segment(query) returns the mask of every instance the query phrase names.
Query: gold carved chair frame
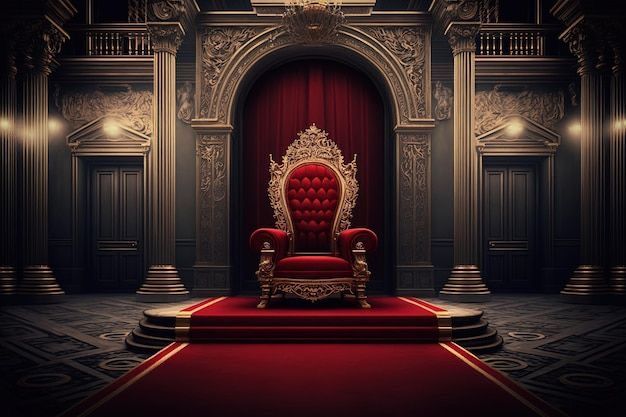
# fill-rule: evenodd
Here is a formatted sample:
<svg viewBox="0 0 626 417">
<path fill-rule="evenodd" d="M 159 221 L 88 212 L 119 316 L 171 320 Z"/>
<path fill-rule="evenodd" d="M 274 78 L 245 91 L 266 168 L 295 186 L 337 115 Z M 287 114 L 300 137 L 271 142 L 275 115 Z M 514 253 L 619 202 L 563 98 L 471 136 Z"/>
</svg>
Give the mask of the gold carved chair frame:
<svg viewBox="0 0 626 417">
<path fill-rule="evenodd" d="M 339 252 L 337 239 L 340 233 L 350 228 L 353 211 L 357 199 L 359 186 L 356 177 L 356 154 L 351 162 L 345 163 L 341 151 L 334 142 L 328 138 L 327 133 L 314 125 L 298 133 L 298 137 L 288 148 L 279 165 L 270 154 L 270 179 L 268 189 L 270 204 L 274 211 L 275 227 L 287 234 L 289 241 L 288 256 L 301 255 L 322 255 L 337 256 Z M 292 172 L 301 165 L 321 164 L 332 170 L 338 182 L 338 202 L 331 230 L 330 251 L 326 253 L 304 253 L 295 251 L 294 228 L 288 205 L 286 187 Z M 356 297 L 362 307 L 370 307 L 366 300 L 365 288 L 370 276 L 365 257 L 366 251 L 362 242 L 355 241 L 350 249 L 351 257 L 352 273 L 345 277 L 315 279 L 280 277 L 274 277 L 276 249 L 270 242 L 264 242 L 260 248 L 260 262 L 257 275 L 261 288 L 261 300 L 258 307 L 263 308 L 267 306 L 271 297 L 283 296 L 288 293 L 313 302 L 337 293 Z"/>
</svg>

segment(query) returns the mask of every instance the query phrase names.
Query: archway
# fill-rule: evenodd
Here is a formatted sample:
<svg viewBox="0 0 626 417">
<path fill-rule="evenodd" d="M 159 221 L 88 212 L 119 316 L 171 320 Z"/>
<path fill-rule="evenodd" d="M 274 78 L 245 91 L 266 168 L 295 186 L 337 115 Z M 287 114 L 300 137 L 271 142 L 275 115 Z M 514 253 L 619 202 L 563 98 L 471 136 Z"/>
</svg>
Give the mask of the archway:
<svg viewBox="0 0 626 417">
<path fill-rule="evenodd" d="M 434 121 L 431 116 L 430 77 L 430 22 L 418 16 L 393 16 L 381 15 L 370 24 L 347 24 L 338 29 L 337 33 L 315 45 L 304 44 L 293 38 L 282 25 L 276 25 L 259 16 L 236 25 L 229 19 L 226 26 L 215 20 L 201 20 L 199 29 L 196 68 L 198 76 L 196 87 L 197 118 L 191 122 L 197 134 L 196 261 L 194 268 L 194 292 L 198 295 L 227 294 L 233 287 L 233 271 L 241 260 L 236 258 L 242 232 L 234 229 L 233 216 L 238 215 L 236 173 L 238 168 L 232 165 L 240 128 L 238 118 L 242 100 L 253 81 L 269 68 L 297 58 L 330 58 L 364 70 L 382 91 L 388 111 L 389 168 L 384 177 L 393 184 L 385 188 L 388 194 L 385 198 L 394 209 L 385 215 L 386 231 L 392 231 L 392 236 L 386 236 L 392 266 L 387 282 L 398 293 L 417 295 L 434 295 L 433 273 L 430 242 L 430 140 Z M 299 126 L 294 133 L 307 126 Z"/>
<path fill-rule="evenodd" d="M 316 58 L 295 60 L 266 70 L 251 85 L 246 96 L 241 98 L 239 117 L 235 124 L 238 128 L 233 145 L 233 181 L 238 197 L 234 203 L 233 230 L 239 231 L 234 243 L 233 252 L 239 261 L 234 267 L 233 291 L 258 291 L 254 273 L 258 266 L 258 253 L 250 252 L 247 243 L 250 233 L 258 227 L 273 227 L 274 219 L 267 195 L 269 153 L 278 161 L 298 132 L 314 123 L 328 132 L 330 138 L 336 142 L 348 161 L 357 154 L 357 177 L 360 187 L 352 224 L 372 228 L 380 236 L 380 250 L 368 259 L 373 276 L 370 288 L 375 291 L 389 288 L 387 243 L 392 232 L 386 229 L 385 220 L 393 211 L 389 199 L 384 197 L 392 186 L 391 175 L 384 175 L 390 170 L 391 138 L 390 130 L 385 122 L 387 111 L 377 85 L 360 70 L 333 60 Z"/>
</svg>

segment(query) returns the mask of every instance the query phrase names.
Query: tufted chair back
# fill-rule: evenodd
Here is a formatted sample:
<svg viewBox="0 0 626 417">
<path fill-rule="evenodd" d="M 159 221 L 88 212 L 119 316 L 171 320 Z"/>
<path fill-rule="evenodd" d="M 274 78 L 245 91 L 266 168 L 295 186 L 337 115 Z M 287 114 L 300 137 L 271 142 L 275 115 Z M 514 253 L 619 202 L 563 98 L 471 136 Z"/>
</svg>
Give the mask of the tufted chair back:
<svg viewBox="0 0 626 417">
<path fill-rule="evenodd" d="M 333 247 L 333 228 L 337 213 L 337 209 L 341 191 L 341 185 L 334 171 L 327 164 L 319 163 L 305 163 L 296 167 L 288 174 L 286 184 L 286 199 L 293 230 L 293 238 L 294 252 L 330 252 Z"/>
<path fill-rule="evenodd" d="M 328 138 L 327 133 L 313 124 L 307 129 L 298 133 L 298 137 L 288 148 L 280 163 L 274 161 L 270 154 L 270 180 L 268 186 L 268 194 L 276 222 L 276 228 L 285 231 L 290 237 L 289 250 L 291 254 L 300 253 L 337 253 L 336 238 L 339 233 L 350 227 L 352 213 L 358 194 L 358 182 L 356 178 L 356 154 L 351 162 L 345 164 L 342 153 L 334 142 Z"/>
</svg>

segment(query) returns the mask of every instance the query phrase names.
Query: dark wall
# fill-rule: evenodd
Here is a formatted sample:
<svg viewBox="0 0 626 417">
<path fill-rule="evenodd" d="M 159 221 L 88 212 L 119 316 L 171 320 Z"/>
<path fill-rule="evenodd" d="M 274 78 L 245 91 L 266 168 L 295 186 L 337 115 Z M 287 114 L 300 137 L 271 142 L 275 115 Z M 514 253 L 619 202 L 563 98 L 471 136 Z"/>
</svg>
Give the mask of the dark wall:
<svg viewBox="0 0 626 417">
<path fill-rule="evenodd" d="M 552 292 L 560 290 L 577 264 L 579 259 L 580 213 L 580 133 L 572 133 L 570 129 L 572 124 L 578 122 L 580 107 L 572 106 L 566 92 L 565 99 L 565 117 L 555 125 L 555 132 L 561 135 L 561 143 L 555 156 L 554 201 L 554 268 L 546 273 L 540 285 L 540 290 Z M 450 120 L 438 121 L 432 136 L 432 155 L 432 261 L 435 268 L 435 287 L 439 291 L 447 279 L 453 262 L 453 116 Z M 530 85 L 532 91 L 541 91 L 546 87 Z M 478 86 L 476 91 L 489 90 L 493 86 Z M 567 85 L 562 85 L 562 90 L 567 92 Z M 452 82 L 443 82 L 450 87 Z"/>
<path fill-rule="evenodd" d="M 59 123 L 59 130 L 50 133 L 49 140 L 49 250 L 50 264 L 65 292 L 86 292 L 88 278 L 82 270 L 75 268 L 72 251 L 72 187 L 71 154 L 66 137 L 73 129 L 60 113 L 55 104 L 51 94 L 49 106 L 49 117 Z M 176 261 L 181 277 L 188 288 L 193 286 L 193 266 L 195 259 L 195 137 L 192 127 L 177 119 L 176 183 Z M 151 89 L 151 85 L 132 85 L 135 90 Z"/>
<path fill-rule="evenodd" d="M 454 199 L 453 188 L 453 118 L 449 120 L 439 121 L 432 135 L 431 159 L 432 173 L 431 177 L 432 201 L 432 247 L 432 260 L 434 267 L 435 287 L 438 291 L 444 284 L 448 277 L 453 261 L 453 203 Z"/>
</svg>

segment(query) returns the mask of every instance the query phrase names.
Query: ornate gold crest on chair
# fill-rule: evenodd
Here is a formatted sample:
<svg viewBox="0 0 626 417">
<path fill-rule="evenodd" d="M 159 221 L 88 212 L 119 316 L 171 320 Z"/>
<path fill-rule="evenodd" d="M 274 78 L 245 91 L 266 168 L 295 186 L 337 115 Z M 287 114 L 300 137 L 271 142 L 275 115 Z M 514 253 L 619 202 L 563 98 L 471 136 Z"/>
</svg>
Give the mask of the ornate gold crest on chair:
<svg viewBox="0 0 626 417">
<path fill-rule="evenodd" d="M 275 162 L 270 154 L 270 178 L 268 192 L 277 227 L 257 229 L 250 237 L 251 248 L 260 252 L 260 261 L 257 276 L 261 289 L 259 308 L 267 307 L 272 295 L 289 293 L 314 302 L 336 293 L 354 295 L 362 307 L 369 308 L 365 291 L 370 275 L 365 256 L 377 248 L 377 237 L 373 231 L 365 228 L 350 229 L 352 214 L 358 195 L 358 183 L 356 179 L 356 154 L 350 163 L 345 164 L 343 156 L 336 144 L 328 138 L 327 133 L 313 125 L 299 134 L 298 138 L 289 146 L 281 164 Z"/>
</svg>

